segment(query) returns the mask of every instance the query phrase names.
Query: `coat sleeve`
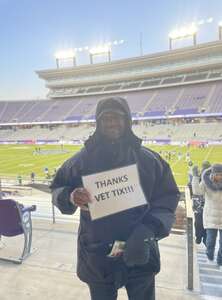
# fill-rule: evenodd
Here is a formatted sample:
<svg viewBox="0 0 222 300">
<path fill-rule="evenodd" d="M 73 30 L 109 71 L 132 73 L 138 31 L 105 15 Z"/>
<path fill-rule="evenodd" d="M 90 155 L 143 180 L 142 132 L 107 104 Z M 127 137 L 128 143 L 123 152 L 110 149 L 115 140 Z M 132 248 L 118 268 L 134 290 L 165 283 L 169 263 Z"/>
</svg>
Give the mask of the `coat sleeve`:
<svg viewBox="0 0 222 300">
<path fill-rule="evenodd" d="M 151 195 L 150 204 L 150 209 L 144 218 L 143 223 L 147 225 L 153 230 L 158 238 L 162 238 L 169 235 L 170 231 L 175 220 L 175 211 L 180 197 L 180 193 L 174 179 L 172 172 L 168 163 L 160 157 L 158 155 L 155 162 L 155 181 L 153 190 Z"/>
<path fill-rule="evenodd" d="M 78 154 L 66 161 L 62 166 L 57 172 L 55 177 L 50 187 L 52 192 L 52 201 L 55 206 L 64 214 L 72 214 L 76 211 L 77 207 L 73 205 L 70 201 L 70 195 L 73 190 L 77 187 L 82 186 L 81 173 L 81 157 L 79 152 Z"/>
<path fill-rule="evenodd" d="M 204 186 L 202 182 L 200 182 L 200 180 L 199 176 L 193 176 L 192 181 L 192 190 L 194 195 L 204 195 Z"/>
</svg>

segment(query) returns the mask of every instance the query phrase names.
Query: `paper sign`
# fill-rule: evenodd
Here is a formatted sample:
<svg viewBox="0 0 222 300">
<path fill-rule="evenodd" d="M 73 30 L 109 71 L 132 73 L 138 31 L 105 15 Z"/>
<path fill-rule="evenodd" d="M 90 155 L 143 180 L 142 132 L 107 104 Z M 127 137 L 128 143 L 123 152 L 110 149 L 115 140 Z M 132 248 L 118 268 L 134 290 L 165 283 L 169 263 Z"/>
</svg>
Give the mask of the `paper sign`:
<svg viewBox="0 0 222 300">
<path fill-rule="evenodd" d="M 132 165 L 90 175 L 84 176 L 82 178 L 83 183 L 84 187 L 88 190 L 92 197 L 93 202 L 89 204 L 89 210 L 91 215 L 91 219 L 94 220 L 103 217 L 126 210 L 138 206 L 147 204 L 144 194 L 140 185 L 138 172 L 136 164 Z"/>
</svg>

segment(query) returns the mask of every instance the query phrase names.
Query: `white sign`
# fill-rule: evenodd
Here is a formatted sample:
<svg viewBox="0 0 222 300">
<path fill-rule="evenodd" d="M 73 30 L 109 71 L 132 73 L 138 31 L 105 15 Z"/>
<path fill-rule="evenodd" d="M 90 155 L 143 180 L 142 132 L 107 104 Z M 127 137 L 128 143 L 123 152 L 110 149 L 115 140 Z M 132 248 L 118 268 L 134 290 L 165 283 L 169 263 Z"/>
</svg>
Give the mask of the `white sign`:
<svg viewBox="0 0 222 300">
<path fill-rule="evenodd" d="M 92 220 L 94 220 L 103 217 L 126 210 L 138 206 L 147 204 L 144 194 L 140 185 L 138 172 L 136 163 L 132 165 L 90 175 L 84 176 L 82 178 L 84 187 L 88 190 L 92 197 L 92 203 L 89 204 L 89 209 L 91 216 Z"/>
</svg>

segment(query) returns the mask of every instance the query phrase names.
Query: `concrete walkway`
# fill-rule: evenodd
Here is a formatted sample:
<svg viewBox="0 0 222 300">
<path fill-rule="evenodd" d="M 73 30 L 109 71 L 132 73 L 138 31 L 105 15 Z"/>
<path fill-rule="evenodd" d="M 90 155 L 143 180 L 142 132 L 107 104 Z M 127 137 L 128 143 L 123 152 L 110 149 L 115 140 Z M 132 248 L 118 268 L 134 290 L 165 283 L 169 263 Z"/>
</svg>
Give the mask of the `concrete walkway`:
<svg viewBox="0 0 222 300">
<path fill-rule="evenodd" d="M 75 274 L 76 260 L 76 253 L 77 223 L 58 223 L 53 225 L 50 221 L 43 221 L 36 219 L 33 222 L 33 254 L 21 265 L 0 261 L 0 300 L 7 300 L 86 300 L 90 299 L 87 286 L 79 280 Z M 186 263 L 185 236 L 179 235 L 172 235 L 160 242 L 162 269 L 156 279 L 157 295 L 156 300 L 192 300 L 201 299 L 198 290 L 198 279 L 195 283 L 195 292 L 189 292 L 186 288 L 187 284 L 186 271 Z M 22 245 L 22 236 L 12 238 L 3 238 L 3 243 L 0 247 L 0 256 L 7 255 L 15 256 L 21 254 L 18 250 Z M 118 300 L 124 300 L 128 299 L 124 289 L 120 289 L 119 292 Z M 199 278 L 199 274 L 195 274 L 195 278 Z"/>
</svg>

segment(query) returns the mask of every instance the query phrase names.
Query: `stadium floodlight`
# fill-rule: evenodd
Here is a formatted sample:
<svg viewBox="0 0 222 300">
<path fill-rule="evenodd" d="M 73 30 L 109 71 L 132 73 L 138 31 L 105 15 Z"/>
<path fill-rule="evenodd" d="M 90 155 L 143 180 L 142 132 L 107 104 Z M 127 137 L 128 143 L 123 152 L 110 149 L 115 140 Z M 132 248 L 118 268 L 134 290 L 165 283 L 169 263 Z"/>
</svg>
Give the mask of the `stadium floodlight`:
<svg viewBox="0 0 222 300">
<path fill-rule="evenodd" d="M 94 56 L 107 55 L 109 63 L 111 60 L 111 49 L 110 44 L 106 44 L 104 45 L 103 45 L 91 48 L 89 51 L 90 57 L 90 63 L 93 64 L 93 58 Z"/>
<path fill-rule="evenodd" d="M 197 25 L 195 23 L 191 23 L 193 24 L 186 26 L 179 28 L 178 28 L 174 30 L 169 33 L 169 48 L 171 51 L 172 47 L 172 42 L 175 40 L 180 39 L 184 39 L 189 37 L 193 37 L 193 44 L 196 45 L 196 36 L 198 29 Z"/>
<path fill-rule="evenodd" d="M 60 67 L 60 63 L 63 61 L 72 60 L 72 65 L 75 66 L 76 66 L 76 52 L 74 48 L 74 50 L 70 49 L 67 50 L 59 51 L 55 53 L 56 63 L 58 69 Z"/>
<path fill-rule="evenodd" d="M 222 22 L 221 20 L 218 24 L 219 40 L 221 41 L 222 39 Z"/>
</svg>

